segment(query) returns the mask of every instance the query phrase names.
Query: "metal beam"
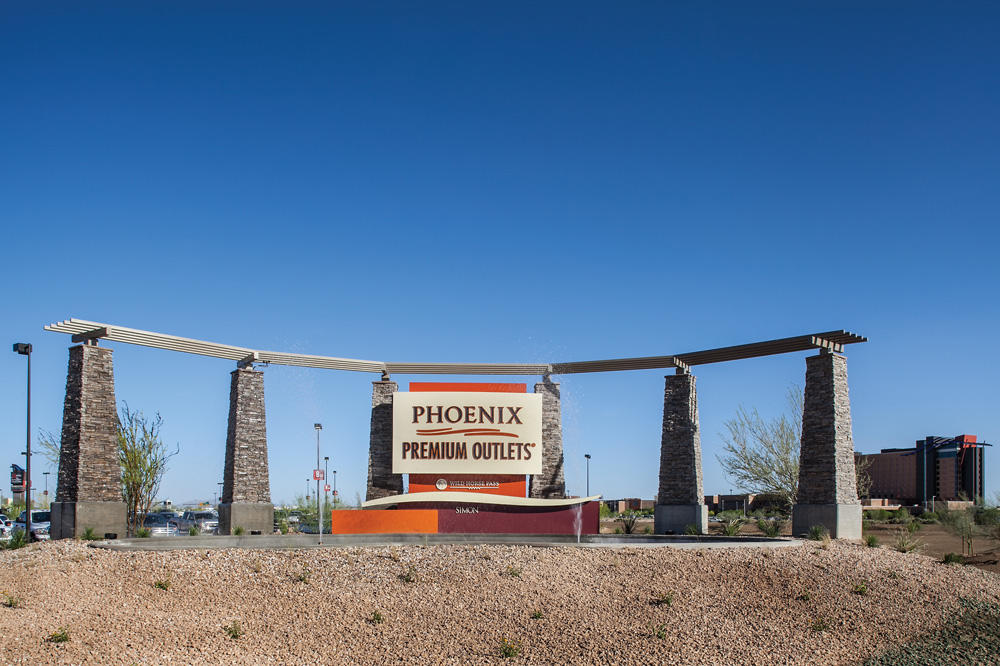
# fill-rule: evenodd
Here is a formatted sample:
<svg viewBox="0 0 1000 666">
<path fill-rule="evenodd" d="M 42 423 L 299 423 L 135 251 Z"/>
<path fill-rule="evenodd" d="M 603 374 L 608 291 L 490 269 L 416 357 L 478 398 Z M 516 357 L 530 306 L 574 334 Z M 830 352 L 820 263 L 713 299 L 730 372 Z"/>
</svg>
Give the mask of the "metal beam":
<svg viewBox="0 0 1000 666">
<path fill-rule="evenodd" d="M 72 319 L 44 326 L 45 330 L 70 334 L 74 342 L 100 339 L 232 360 L 242 364 L 258 362 L 271 364 L 378 373 L 384 376 L 394 374 L 515 375 L 541 375 L 638 370 L 675 367 L 682 372 L 690 372 L 690 366 L 744 359 L 820 348 L 832 352 L 842 353 L 845 345 L 866 342 L 868 338 L 843 330 L 820 333 L 673 355 L 556 363 L 407 363 L 374 361 L 258 350 L 82 320 Z"/>
</svg>

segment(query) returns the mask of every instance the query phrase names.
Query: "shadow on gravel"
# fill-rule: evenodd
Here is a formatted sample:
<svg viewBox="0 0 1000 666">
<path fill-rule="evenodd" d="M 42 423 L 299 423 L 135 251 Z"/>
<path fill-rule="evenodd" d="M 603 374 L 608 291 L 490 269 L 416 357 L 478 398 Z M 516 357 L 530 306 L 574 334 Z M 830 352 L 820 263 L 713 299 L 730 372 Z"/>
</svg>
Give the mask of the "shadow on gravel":
<svg viewBox="0 0 1000 666">
<path fill-rule="evenodd" d="M 865 662 L 865 666 L 933 665 L 954 664 L 996 664 L 1000 658 L 1000 604 L 961 599 L 961 610 L 948 619 L 942 629 L 890 650 Z"/>
</svg>

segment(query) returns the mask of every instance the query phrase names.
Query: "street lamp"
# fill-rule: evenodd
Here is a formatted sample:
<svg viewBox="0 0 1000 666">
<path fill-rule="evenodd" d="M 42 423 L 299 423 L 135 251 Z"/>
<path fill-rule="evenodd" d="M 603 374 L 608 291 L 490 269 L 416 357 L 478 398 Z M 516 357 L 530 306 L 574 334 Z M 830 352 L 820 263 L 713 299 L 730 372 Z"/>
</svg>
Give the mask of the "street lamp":
<svg viewBox="0 0 1000 666">
<path fill-rule="evenodd" d="M 338 498 L 336 480 L 337 474 L 337 470 L 333 470 L 333 485 L 334 501 L 334 505 L 339 501 Z"/>
<path fill-rule="evenodd" d="M 328 476 L 328 465 L 329 457 L 324 455 L 324 495 L 323 493 L 324 501 L 324 511 L 328 504 L 328 484 L 327 480 Z"/>
<path fill-rule="evenodd" d="M 28 343 L 13 343 L 13 352 L 27 357 L 26 416 L 26 450 L 24 454 L 26 458 L 26 467 L 24 480 L 26 511 L 25 534 L 30 542 L 32 533 L 31 528 L 31 449 L 30 445 L 31 439 L 31 359 L 32 345 Z"/>
<path fill-rule="evenodd" d="M 589 454 L 585 454 L 586 464 L 586 496 L 588 497 L 590 496 L 589 479 L 589 466 L 591 455 Z"/>
<path fill-rule="evenodd" d="M 321 501 L 319 472 L 320 468 L 320 432 L 322 429 L 322 424 L 315 422 L 314 427 L 316 431 L 316 449 L 317 453 L 316 472 L 314 476 L 316 479 L 316 495 L 318 519 L 319 545 L 322 545 L 323 524 L 322 515 L 322 509 L 320 506 Z"/>
<path fill-rule="evenodd" d="M 50 475 L 50 471 L 46 471 L 42 473 L 45 478 L 45 489 L 43 494 L 46 500 L 48 499 L 48 476 Z"/>
</svg>

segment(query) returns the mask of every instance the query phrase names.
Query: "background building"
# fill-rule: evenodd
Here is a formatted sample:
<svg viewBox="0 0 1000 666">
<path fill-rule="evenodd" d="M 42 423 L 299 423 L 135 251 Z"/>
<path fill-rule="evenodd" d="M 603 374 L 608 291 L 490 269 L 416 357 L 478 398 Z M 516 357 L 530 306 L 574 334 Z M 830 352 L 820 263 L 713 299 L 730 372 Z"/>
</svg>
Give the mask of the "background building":
<svg viewBox="0 0 1000 666">
<path fill-rule="evenodd" d="M 899 504 L 924 504 L 933 500 L 972 500 L 985 494 L 985 473 L 984 454 L 987 443 L 978 441 L 976 435 L 960 435 L 955 437 L 930 436 L 916 442 L 914 448 L 895 448 L 883 449 L 880 453 L 861 456 L 872 463 L 870 471 L 872 481 L 870 496 L 874 498 L 890 498 L 899 500 Z"/>
</svg>

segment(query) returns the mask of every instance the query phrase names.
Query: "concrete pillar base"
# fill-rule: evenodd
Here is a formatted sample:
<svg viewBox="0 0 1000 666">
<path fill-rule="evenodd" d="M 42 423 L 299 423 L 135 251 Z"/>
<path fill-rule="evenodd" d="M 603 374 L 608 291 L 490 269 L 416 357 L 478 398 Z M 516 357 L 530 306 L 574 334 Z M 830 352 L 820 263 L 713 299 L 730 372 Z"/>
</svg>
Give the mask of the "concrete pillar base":
<svg viewBox="0 0 1000 666">
<path fill-rule="evenodd" d="M 862 536 L 862 508 L 860 504 L 794 504 L 792 510 L 792 535 L 797 536 L 807 535 L 812 526 L 821 525 L 825 527 L 832 538 L 860 540 Z"/>
<path fill-rule="evenodd" d="M 90 528 L 97 537 L 104 538 L 105 534 L 115 534 L 117 538 L 125 538 L 127 534 L 127 510 L 124 502 L 89 501 L 80 501 L 76 502 L 53 502 L 50 507 L 51 518 L 50 527 L 50 539 L 78 538 L 82 536 L 86 528 Z"/>
<path fill-rule="evenodd" d="M 654 534 L 685 534 L 688 525 L 695 525 L 699 529 L 701 534 L 707 534 L 708 528 L 708 507 L 703 504 L 692 504 L 688 505 L 655 505 L 654 510 Z"/>
<path fill-rule="evenodd" d="M 218 535 L 231 535 L 233 528 L 242 527 L 246 536 L 256 532 L 262 535 L 270 535 L 274 533 L 274 510 L 272 503 L 235 502 L 233 503 L 219 503 L 218 508 L 219 518 Z"/>
</svg>

